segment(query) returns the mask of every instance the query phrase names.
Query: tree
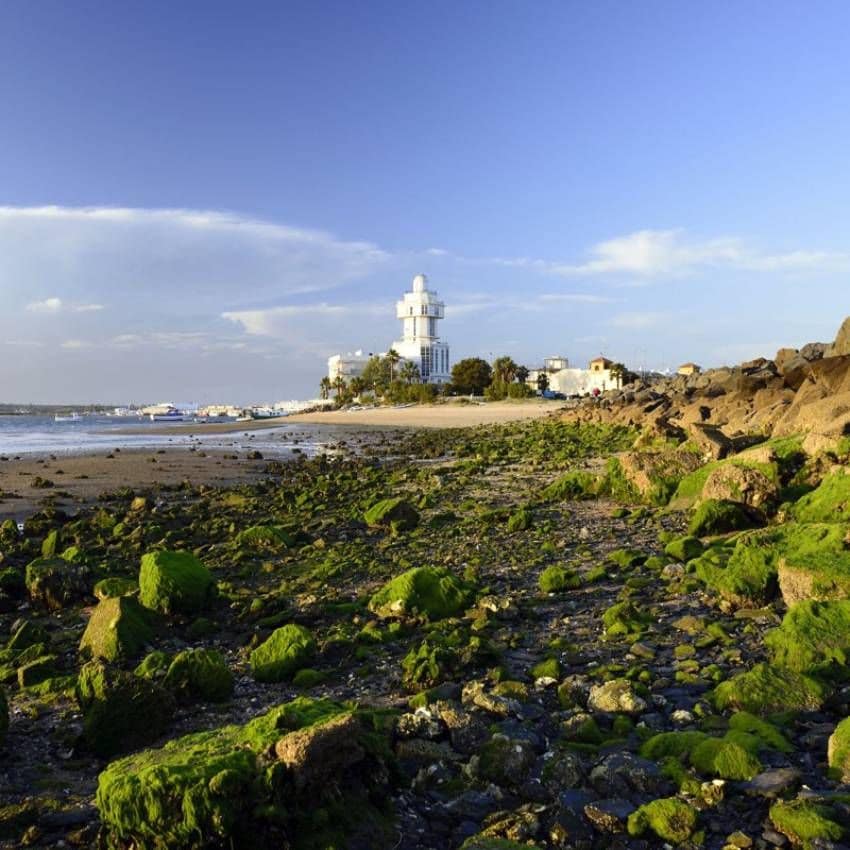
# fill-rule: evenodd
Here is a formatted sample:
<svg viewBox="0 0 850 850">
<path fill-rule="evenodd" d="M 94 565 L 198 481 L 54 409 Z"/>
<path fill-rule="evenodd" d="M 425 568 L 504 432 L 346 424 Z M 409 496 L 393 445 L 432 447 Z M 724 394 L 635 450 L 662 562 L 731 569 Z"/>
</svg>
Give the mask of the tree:
<svg viewBox="0 0 850 850">
<path fill-rule="evenodd" d="M 419 369 L 417 365 L 411 361 L 406 360 L 402 365 L 399 372 L 400 377 L 406 384 L 418 383 L 421 381 L 421 377 Z"/>
<path fill-rule="evenodd" d="M 358 396 L 367 389 L 367 387 L 362 377 L 356 376 L 351 379 L 349 384 L 349 388 L 353 396 Z"/>
<path fill-rule="evenodd" d="M 619 389 L 623 381 L 627 373 L 625 365 L 619 362 L 615 362 L 609 368 L 609 372 L 612 378 L 616 383 Z"/>
<path fill-rule="evenodd" d="M 452 385 L 455 392 L 462 394 L 470 394 L 481 395 L 486 387 L 490 384 L 492 377 L 492 369 L 486 361 L 480 358 L 466 358 L 454 364 L 452 368 Z"/>
<path fill-rule="evenodd" d="M 373 354 L 367 363 L 362 374 L 362 378 L 367 388 L 377 391 L 379 388 L 388 386 L 390 382 L 390 363 L 388 359 Z"/>
<path fill-rule="evenodd" d="M 401 360 L 401 356 L 394 348 L 390 348 L 386 355 L 386 359 L 389 361 L 390 367 L 390 384 L 394 379 L 394 366 Z"/>
<path fill-rule="evenodd" d="M 512 383 L 515 377 L 518 367 L 514 360 L 508 356 L 501 356 L 494 361 L 492 369 L 493 373 L 493 380 L 500 381 L 506 383 Z"/>
<path fill-rule="evenodd" d="M 331 388 L 331 382 L 329 376 L 324 376 L 320 381 L 319 387 L 320 391 L 320 396 L 323 400 L 328 398 Z"/>
<path fill-rule="evenodd" d="M 537 378 L 537 387 L 538 391 L 542 394 L 548 389 L 549 385 L 549 379 L 547 373 L 544 371 L 539 371 Z"/>
<path fill-rule="evenodd" d="M 345 391 L 346 387 L 346 383 L 344 378 L 340 374 L 333 382 L 333 388 L 335 391 L 338 399 Z"/>
<path fill-rule="evenodd" d="M 520 383 L 524 383 L 528 380 L 529 374 L 529 369 L 526 367 L 521 365 L 516 367 L 516 380 Z"/>
</svg>

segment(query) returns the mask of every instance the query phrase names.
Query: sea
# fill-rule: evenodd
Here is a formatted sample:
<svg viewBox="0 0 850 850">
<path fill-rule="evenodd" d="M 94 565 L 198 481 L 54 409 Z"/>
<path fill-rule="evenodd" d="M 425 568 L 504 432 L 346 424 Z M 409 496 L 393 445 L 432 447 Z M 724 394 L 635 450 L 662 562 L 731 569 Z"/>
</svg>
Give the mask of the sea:
<svg viewBox="0 0 850 850">
<path fill-rule="evenodd" d="M 268 457 L 287 457 L 296 448 L 308 457 L 323 451 L 342 436 L 334 426 L 286 423 L 263 429 L 225 433 L 204 433 L 205 423 L 181 423 L 192 429 L 183 434 L 162 433 L 174 427 L 173 423 L 159 423 L 138 417 L 86 415 L 75 421 L 56 422 L 52 415 L 0 415 L 0 457 L 11 459 L 33 455 L 86 455 L 116 448 L 140 448 L 195 447 L 231 451 L 258 450 Z"/>
</svg>

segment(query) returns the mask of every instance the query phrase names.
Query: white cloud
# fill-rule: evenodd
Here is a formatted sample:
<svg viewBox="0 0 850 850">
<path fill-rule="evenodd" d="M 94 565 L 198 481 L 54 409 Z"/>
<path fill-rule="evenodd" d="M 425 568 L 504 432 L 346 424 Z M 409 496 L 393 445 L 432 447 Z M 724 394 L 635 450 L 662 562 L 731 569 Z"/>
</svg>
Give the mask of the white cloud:
<svg viewBox="0 0 850 850">
<path fill-rule="evenodd" d="M 310 318 L 320 318 L 338 321 L 369 316 L 379 317 L 393 315 L 393 307 L 391 301 L 341 305 L 336 305 L 325 303 L 280 306 L 266 309 L 237 311 L 229 311 L 221 314 L 222 318 L 240 325 L 246 334 L 262 336 L 280 336 L 291 330 L 293 322 L 298 323 Z"/>
<path fill-rule="evenodd" d="M 64 349 L 73 350 L 88 348 L 92 347 L 92 343 L 88 341 L 79 339 L 70 339 L 61 343 L 61 347 Z"/>
<path fill-rule="evenodd" d="M 850 254 L 835 252 L 794 251 L 772 254 L 761 252 L 735 237 L 721 237 L 705 240 L 689 239 L 682 229 L 660 230 L 646 229 L 598 243 L 590 249 L 591 258 L 585 262 L 576 264 L 553 264 L 550 271 L 565 276 L 628 274 L 646 278 L 687 274 L 697 270 L 724 267 L 758 271 L 830 270 L 850 269 Z"/>
<path fill-rule="evenodd" d="M 80 304 L 72 305 L 71 310 L 77 313 L 98 312 L 105 309 L 104 305 L 95 303 L 91 303 L 89 304 Z"/>
<path fill-rule="evenodd" d="M 26 305 L 26 310 L 30 312 L 39 313 L 58 313 L 62 308 L 62 300 L 57 297 L 50 297 L 40 301 L 31 302 Z"/>
</svg>

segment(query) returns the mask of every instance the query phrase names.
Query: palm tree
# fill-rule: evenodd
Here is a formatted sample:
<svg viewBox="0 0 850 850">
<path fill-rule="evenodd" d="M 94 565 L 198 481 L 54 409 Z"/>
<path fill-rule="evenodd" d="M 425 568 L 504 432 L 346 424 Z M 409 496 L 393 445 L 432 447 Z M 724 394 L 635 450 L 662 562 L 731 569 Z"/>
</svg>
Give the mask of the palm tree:
<svg viewBox="0 0 850 850">
<path fill-rule="evenodd" d="M 537 386 L 538 390 L 541 394 L 545 392 L 548 388 L 549 384 L 549 380 L 548 376 L 545 371 L 539 371 L 537 378 Z"/>
<path fill-rule="evenodd" d="M 337 398 L 339 398 L 346 389 L 346 383 L 344 378 L 340 375 L 334 380 L 333 384 L 333 388 L 336 392 Z"/>
<path fill-rule="evenodd" d="M 421 377 L 419 369 L 417 365 L 411 361 L 405 360 L 400 369 L 400 378 L 408 384 L 417 383 L 421 381 Z"/>
<path fill-rule="evenodd" d="M 329 376 L 324 376 L 321 380 L 319 385 L 320 391 L 320 395 L 321 399 L 325 400 L 328 398 L 331 387 L 331 382 Z"/>
<path fill-rule="evenodd" d="M 392 383 L 394 376 L 394 367 L 401 359 L 400 355 L 394 348 L 390 348 L 386 355 L 386 357 L 390 364 L 390 383 Z"/>
<path fill-rule="evenodd" d="M 501 381 L 505 383 L 511 383 L 515 378 L 518 367 L 514 360 L 508 356 L 501 356 L 494 361 L 493 366 L 493 376 L 495 381 Z"/>
<path fill-rule="evenodd" d="M 627 371 L 625 365 L 619 362 L 615 362 L 609 368 L 609 372 L 612 378 L 616 381 L 617 387 L 619 389 Z"/>
<path fill-rule="evenodd" d="M 354 396 L 358 396 L 367 389 L 366 383 L 362 377 L 356 376 L 351 379 L 349 384 L 349 388 Z"/>
<path fill-rule="evenodd" d="M 526 367 L 521 365 L 516 368 L 515 378 L 518 382 L 524 384 L 528 380 L 529 374 L 529 369 Z"/>
</svg>

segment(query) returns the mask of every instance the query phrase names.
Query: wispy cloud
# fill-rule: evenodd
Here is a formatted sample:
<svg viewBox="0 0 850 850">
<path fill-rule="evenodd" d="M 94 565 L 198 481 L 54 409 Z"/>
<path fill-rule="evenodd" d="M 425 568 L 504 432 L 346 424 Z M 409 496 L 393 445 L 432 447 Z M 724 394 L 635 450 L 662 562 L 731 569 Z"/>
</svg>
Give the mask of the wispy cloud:
<svg viewBox="0 0 850 850">
<path fill-rule="evenodd" d="M 72 305 L 71 308 L 72 312 L 81 313 L 98 312 L 105 309 L 105 305 L 94 303 L 87 304 L 80 304 Z"/>
<path fill-rule="evenodd" d="M 56 313 L 61 311 L 63 305 L 61 299 L 57 297 L 50 297 L 43 300 L 31 302 L 27 304 L 25 309 L 30 312 L 37 313 Z"/>
<path fill-rule="evenodd" d="M 78 350 L 93 347 L 93 343 L 87 340 L 75 339 L 70 339 L 61 343 L 61 348 L 68 350 Z"/>
</svg>

